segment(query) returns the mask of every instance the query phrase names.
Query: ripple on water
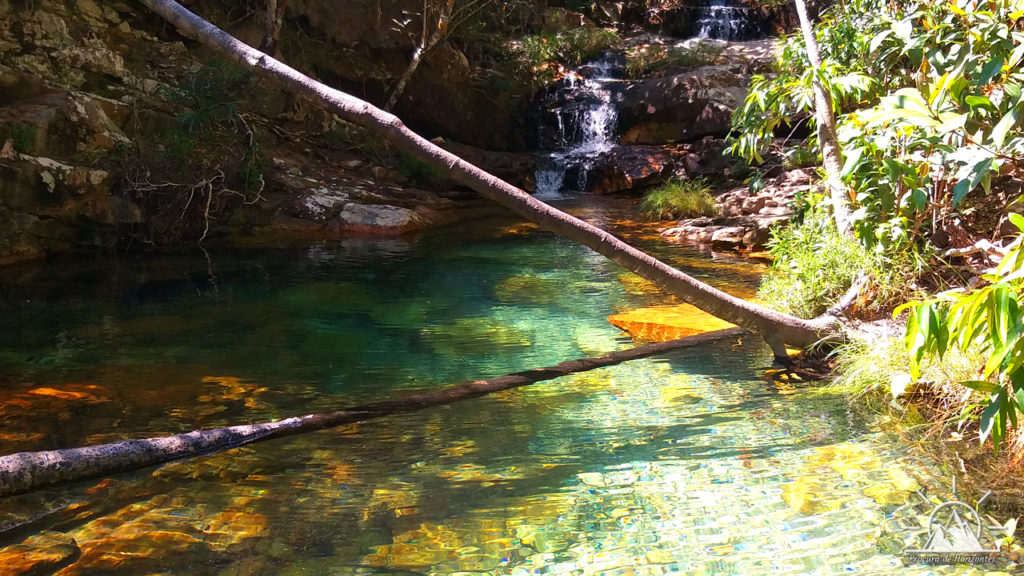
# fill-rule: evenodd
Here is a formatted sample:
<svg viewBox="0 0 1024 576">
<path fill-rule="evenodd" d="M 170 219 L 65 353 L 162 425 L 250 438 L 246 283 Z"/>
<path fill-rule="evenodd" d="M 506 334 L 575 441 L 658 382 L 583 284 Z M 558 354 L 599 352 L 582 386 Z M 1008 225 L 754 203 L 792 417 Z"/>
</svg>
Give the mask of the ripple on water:
<svg viewBox="0 0 1024 576">
<path fill-rule="evenodd" d="M 146 470 L 6 499 L 0 507 L 0 526 L 22 526 L 0 542 L 0 573 L 45 569 L 58 574 L 336 575 L 341 574 L 880 574 L 971 573 L 967 569 L 902 567 L 897 552 L 920 535 L 929 511 L 920 505 L 896 512 L 918 486 L 941 493 L 946 482 L 902 445 L 877 434 L 848 414 L 845 399 L 793 389 L 783 392 L 758 376 L 772 358 L 754 338 L 744 338 L 580 374 L 467 402 L 266 443 Z M 109 284 L 90 283 L 78 294 L 58 293 L 51 285 L 76 283 L 75 266 L 39 268 L 40 287 L 0 270 L 1 302 L 14 302 L 0 318 L 0 421 L 0 447 L 15 450 L 58 447 L 324 410 L 470 378 L 487 377 L 622 348 L 631 342 L 604 320 L 611 313 L 658 303 L 662 296 L 589 251 L 531 229 L 510 224 L 511 236 L 481 230 L 408 242 L 322 245 L 297 251 L 232 252 L 189 263 L 185 256 L 120 265 Z M 715 274 L 749 291 L 757 276 L 739 261 L 708 269 L 705 259 L 651 244 L 697 274 Z M 76 263 L 90 279 L 105 263 Z"/>
</svg>

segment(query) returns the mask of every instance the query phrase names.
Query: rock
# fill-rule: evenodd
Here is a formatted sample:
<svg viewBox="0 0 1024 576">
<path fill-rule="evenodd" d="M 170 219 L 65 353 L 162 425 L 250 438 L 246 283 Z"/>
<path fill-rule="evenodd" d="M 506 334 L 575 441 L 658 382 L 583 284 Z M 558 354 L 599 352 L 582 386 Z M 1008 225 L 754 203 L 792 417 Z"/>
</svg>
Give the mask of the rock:
<svg viewBox="0 0 1024 576">
<path fill-rule="evenodd" d="M 529 192 L 534 191 L 535 154 L 523 152 L 512 152 L 484 150 L 467 144 L 463 144 L 437 137 L 433 142 L 452 153 L 498 177 Z"/>
<path fill-rule="evenodd" d="M 734 325 L 719 319 L 688 304 L 671 306 L 659 306 L 637 309 L 609 316 L 607 321 L 628 332 L 635 338 L 655 342 L 662 342 L 710 331 L 733 327 Z"/>
<path fill-rule="evenodd" d="M 304 195 L 297 197 L 285 206 L 286 213 L 291 216 L 309 221 L 321 223 L 335 217 L 340 210 L 349 200 L 349 195 L 338 190 L 321 186 L 310 190 Z"/>
<path fill-rule="evenodd" d="M 636 146 L 618 146 L 603 155 L 597 167 L 591 170 L 588 176 L 589 192 L 596 194 L 606 194 L 651 186 L 662 182 L 674 175 L 685 153 L 684 149 L 678 147 Z"/>
<path fill-rule="evenodd" d="M 713 233 L 711 239 L 712 247 L 716 249 L 737 249 L 744 246 L 744 238 L 750 230 L 750 228 L 741 226 L 729 226 L 720 228 Z"/>
<path fill-rule="evenodd" d="M 74 561 L 81 553 L 75 540 L 65 533 L 45 531 L 28 538 L 19 544 L 0 549 L 0 576 L 31 575 L 51 574 L 58 569 Z"/>
<path fill-rule="evenodd" d="M 621 22 L 624 4 L 624 2 L 618 2 L 606 0 L 597 0 L 593 5 L 593 17 L 597 24 L 604 26 L 607 25 L 616 25 Z"/>
<path fill-rule="evenodd" d="M 338 216 L 342 229 L 350 232 L 376 234 L 395 234 L 405 232 L 422 226 L 424 220 L 418 212 L 409 209 L 388 205 L 363 205 L 350 203 L 345 205 Z"/>
<path fill-rule="evenodd" d="M 588 24 L 583 14 L 559 7 L 549 7 L 544 12 L 542 16 L 543 19 L 542 26 L 546 31 L 557 32 L 568 29 L 574 29 L 582 27 Z"/>
<path fill-rule="evenodd" d="M 732 112 L 742 103 L 747 91 L 742 78 L 727 66 L 705 66 L 689 72 L 639 83 L 624 90 L 619 110 L 619 128 L 623 134 L 621 142 L 633 144 L 654 144 L 691 141 L 709 135 L 723 136 L 729 131 Z"/>
<path fill-rule="evenodd" d="M 755 213 L 764 208 L 768 200 L 766 196 L 756 196 L 754 197 L 747 198 L 742 201 L 742 211 L 746 213 Z"/>
</svg>

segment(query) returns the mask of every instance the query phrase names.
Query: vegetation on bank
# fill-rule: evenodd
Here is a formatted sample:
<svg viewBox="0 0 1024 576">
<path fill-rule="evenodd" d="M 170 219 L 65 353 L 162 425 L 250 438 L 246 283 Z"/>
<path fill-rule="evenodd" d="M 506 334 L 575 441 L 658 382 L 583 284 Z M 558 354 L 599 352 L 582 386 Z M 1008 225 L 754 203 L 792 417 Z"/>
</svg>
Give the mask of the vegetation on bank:
<svg viewBox="0 0 1024 576">
<path fill-rule="evenodd" d="M 512 54 L 519 64 L 521 72 L 530 77 L 535 85 L 543 85 L 563 77 L 567 71 L 567 67 L 576 66 L 586 61 L 595 59 L 603 52 L 622 41 L 616 32 L 602 28 L 585 26 L 555 31 L 542 31 L 541 33 L 524 36 L 520 41 L 513 44 Z"/>
<path fill-rule="evenodd" d="M 903 414 L 922 414 L 928 430 L 950 432 L 950 438 L 975 438 L 997 449 L 1009 439 L 1014 463 L 1024 442 L 1016 422 L 1024 408 L 1024 341 L 1020 299 L 1023 287 L 1019 243 L 1000 247 L 995 224 L 1020 200 L 1020 159 L 1024 150 L 1024 133 L 1021 128 L 1024 46 L 1024 4 L 1012 0 L 890 3 L 879 0 L 857 0 L 832 6 L 814 31 L 824 60 L 820 68 L 810 66 L 802 37 L 786 38 L 775 76 L 756 76 L 744 105 L 734 114 L 730 152 L 759 164 L 776 136 L 815 125 L 812 80 L 818 78 L 830 93 L 844 157 L 840 178 L 848 193 L 855 235 L 847 238 L 811 208 L 801 224 L 775 234 L 771 247 L 778 260 L 761 290 L 768 303 L 802 314 L 813 314 L 829 305 L 858 278 L 868 278 L 861 300 L 875 302 L 875 313 L 914 298 L 916 285 L 946 293 L 894 309 L 899 320 L 907 319 L 905 341 L 875 336 L 872 344 L 856 341 L 836 353 L 839 385 L 848 389 L 882 391 L 898 401 Z M 816 136 L 810 136 L 808 149 L 817 153 Z M 997 271 L 991 267 L 1005 253 Z"/>
<path fill-rule="evenodd" d="M 705 178 L 671 180 L 646 192 L 638 205 L 639 212 L 653 219 L 676 219 L 718 215 L 720 210 L 711 194 L 711 188 Z"/>
<path fill-rule="evenodd" d="M 689 68 L 710 65 L 716 63 L 724 50 L 724 45 L 701 42 L 691 47 L 675 46 L 669 47 L 659 44 L 640 45 L 627 52 L 625 69 L 628 76 L 632 78 L 639 78 L 659 74 L 670 68 Z"/>
</svg>

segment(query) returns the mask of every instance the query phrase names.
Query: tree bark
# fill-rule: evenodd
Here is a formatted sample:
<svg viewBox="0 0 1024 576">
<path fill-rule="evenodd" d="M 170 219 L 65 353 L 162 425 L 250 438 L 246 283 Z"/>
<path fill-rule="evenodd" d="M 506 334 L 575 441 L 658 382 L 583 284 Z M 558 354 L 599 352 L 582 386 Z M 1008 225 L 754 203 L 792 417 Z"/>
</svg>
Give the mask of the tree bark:
<svg viewBox="0 0 1024 576">
<path fill-rule="evenodd" d="M 414 51 L 409 64 L 395 85 L 383 109 L 387 111 L 392 110 L 397 103 L 399 98 L 404 92 L 405 88 L 420 64 L 423 58 L 429 49 L 426 45 L 421 43 Z"/>
<path fill-rule="evenodd" d="M 419 42 L 415 49 L 408 65 L 396 83 L 384 107 L 384 111 L 391 111 L 397 103 L 404 90 L 421 63 L 423 58 L 438 44 L 447 33 L 447 26 L 451 19 L 454 6 L 454 0 L 445 0 L 438 16 L 438 22 L 436 27 L 429 26 L 428 14 L 430 5 L 428 0 L 424 0 L 422 12 L 422 30 Z"/>
<path fill-rule="evenodd" d="M 264 32 L 259 50 L 271 56 L 275 56 L 288 0 L 266 0 L 266 8 Z"/>
<path fill-rule="evenodd" d="M 21 493 L 43 486 L 114 473 L 225 450 L 260 441 L 335 427 L 344 424 L 414 411 L 482 396 L 576 373 L 647 357 L 682 348 L 701 346 L 722 338 L 739 336 L 745 332 L 739 328 L 730 328 L 687 337 L 667 342 L 650 344 L 599 356 L 562 362 L 554 366 L 534 369 L 485 380 L 479 380 L 329 413 L 312 414 L 275 421 L 203 430 L 163 437 L 129 440 L 88 447 L 36 452 L 23 452 L 0 457 L 0 497 Z"/>
<path fill-rule="evenodd" d="M 832 205 L 834 219 L 838 230 L 845 235 L 852 235 L 852 225 L 846 189 L 840 178 L 843 162 L 838 138 L 836 121 L 832 105 L 831 94 L 821 81 L 816 72 L 811 79 L 815 105 L 815 114 L 819 145 L 821 149 L 826 177 L 826 185 Z M 805 41 L 808 59 L 817 72 L 823 65 L 812 24 L 808 15 L 805 0 L 795 0 L 802 34 Z"/>
<path fill-rule="evenodd" d="M 301 95 L 311 99 L 348 121 L 355 123 L 388 140 L 407 153 L 450 175 L 452 179 L 476 191 L 482 196 L 498 203 L 540 226 L 586 246 L 654 283 L 687 302 L 715 316 L 759 334 L 771 347 L 777 357 L 786 358 L 786 344 L 805 349 L 826 340 L 841 339 L 842 327 L 834 316 L 823 316 L 810 320 L 793 317 L 737 298 L 703 283 L 620 240 L 611 234 L 557 209 L 450 153 L 413 132 L 395 116 L 355 97 L 322 84 L 245 44 L 171 0 L 139 0 L 145 5 L 171 23 L 185 36 L 196 39 L 208 47 Z"/>
</svg>

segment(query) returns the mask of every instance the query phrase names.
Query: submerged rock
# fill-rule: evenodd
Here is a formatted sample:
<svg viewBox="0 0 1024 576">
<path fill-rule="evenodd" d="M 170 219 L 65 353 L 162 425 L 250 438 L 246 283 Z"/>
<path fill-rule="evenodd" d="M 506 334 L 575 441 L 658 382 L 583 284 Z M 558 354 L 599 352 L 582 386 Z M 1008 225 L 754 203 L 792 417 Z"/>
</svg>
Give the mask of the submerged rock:
<svg viewBox="0 0 1024 576">
<path fill-rule="evenodd" d="M 0 548 L 0 576 L 10 576 L 30 574 L 48 574 L 75 560 L 81 553 L 75 540 L 65 533 L 45 531 L 28 538 L 19 544 L 5 548 Z"/>
<path fill-rule="evenodd" d="M 688 304 L 669 306 L 659 306 L 637 309 L 609 316 L 607 321 L 628 332 L 635 338 L 655 342 L 662 342 L 711 331 L 734 327 L 731 323 L 721 320 Z"/>
</svg>

